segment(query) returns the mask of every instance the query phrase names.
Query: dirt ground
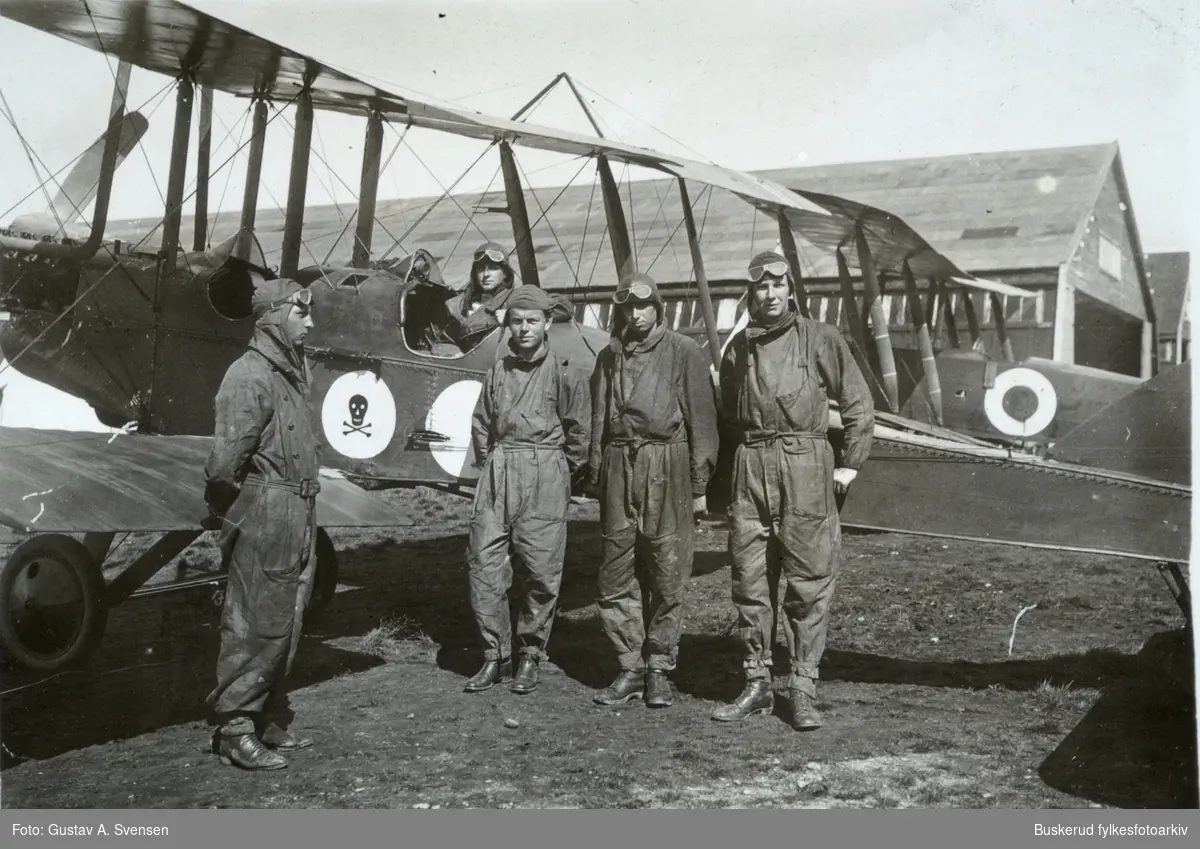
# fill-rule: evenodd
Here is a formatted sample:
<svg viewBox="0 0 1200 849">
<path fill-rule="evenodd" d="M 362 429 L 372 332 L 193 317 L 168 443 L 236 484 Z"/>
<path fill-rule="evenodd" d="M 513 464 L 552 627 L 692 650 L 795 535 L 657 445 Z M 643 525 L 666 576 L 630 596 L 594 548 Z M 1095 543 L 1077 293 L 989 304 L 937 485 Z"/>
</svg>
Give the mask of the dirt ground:
<svg viewBox="0 0 1200 849">
<path fill-rule="evenodd" d="M 1193 664 L 1183 617 L 1151 563 L 891 535 L 848 534 L 819 697 L 827 727 L 801 735 L 775 715 L 732 726 L 710 721 L 711 710 L 741 687 L 723 524 L 706 522 L 695 563 L 674 708 L 652 711 L 639 704 L 599 709 L 590 697 L 616 673 L 592 601 L 599 537 L 594 506 L 574 508 L 562 601 L 541 688 L 522 698 L 501 687 L 475 696 L 460 690 L 478 663 L 463 571 L 466 503 L 422 491 L 387 494 L 420 520 L 413 531 L 334 532 L 341 563 L 340 591 L 300 648 L 295 694 L 296 727 L 317 740 L 282 772 L 255 775 L 222 766 L 209 753 L 203 698 L 213 683 L 218 615 L 211 588 L 139 598 L 113 610 L 103 644 L 86 668 L 50 678 L 5 667 L 0 722 L 4 744 L 0 797 L 3 808 L 590 807 L 1195 807 L 1197 796 Z M 214 568 L 211 542 L 184 553 L 192 569 Z M 127 556 L 145 541 L 129 540 L 117 553 Z"/>
</svg>

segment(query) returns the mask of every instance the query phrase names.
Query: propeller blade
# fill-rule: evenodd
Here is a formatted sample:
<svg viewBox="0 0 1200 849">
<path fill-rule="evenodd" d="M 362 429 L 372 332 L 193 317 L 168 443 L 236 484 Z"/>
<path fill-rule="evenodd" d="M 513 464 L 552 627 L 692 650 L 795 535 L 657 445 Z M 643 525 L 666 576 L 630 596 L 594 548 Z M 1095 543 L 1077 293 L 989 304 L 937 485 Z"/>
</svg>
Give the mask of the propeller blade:
<svg viewBox="0 0 1200 849">
<path fill-rule="evenodd" d="M 82 216 L 83 212 L 95 197 L 100 180 L 106 132 L 82 155 L 61 185 L 60 190 L 52 202 L 53 212 L 65 223 L 73 222 Z M 125 158 L 134 148 L 148 129 L 149 121 L 140 112 L 130 112 L 124 118 L 121 123 L 118 150 L 114 168 L 119 168 Z"/>
</svg>

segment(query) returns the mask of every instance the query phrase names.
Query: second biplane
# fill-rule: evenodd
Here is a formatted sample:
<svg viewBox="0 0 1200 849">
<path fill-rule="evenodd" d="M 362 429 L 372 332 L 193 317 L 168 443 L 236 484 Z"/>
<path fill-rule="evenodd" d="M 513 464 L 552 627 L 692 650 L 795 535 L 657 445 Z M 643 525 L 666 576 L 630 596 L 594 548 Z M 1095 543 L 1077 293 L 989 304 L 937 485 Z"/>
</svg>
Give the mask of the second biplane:
<svg viewBox="0 0 1200 849">
<path fill-rule="evenodd" d="M 310 286 L 319 323 L 307 342 L 314 369 L 314 410 L 329 472 L 318 503 L 322 527 L 405 524 L 409 521 L 359 487 L 426 486 L 463 491 L 475 482 L 469 456 L 469 421 L 485 372 L 505 340 L 499 328 L 464 351 L 422 345 L 431 309 L 448 295 L 436 258 L 418 249 L 397 263 L 372 258 L 384 124 L 412 126 L 486 142 L 498 150 L 521 280 L 539 284 L 539 264 L 514 149 L 522 147 L 591 159 L 596 165 L 616 268 L 630 268 L 633 254 L 611 161 L 667 173 L 677 181 L 714 365 L 720 352 L 688 183 L 731 192 L 778 222 L 781 246 L 800 279 L 795 235 L 819 246 L 818 234 L 841 233 L 839 244 L 851 246 L 866 288 L 844 292 L 859 355 L 888 381 L 895 367 L 881 338 L 876 271 L 1022 298 L 1022 290 L 963 274 L 894 216 L 875 220 L 850 204 L 813 199 L 744 173 L 644 148 L 402 97 L 174 0 L 7 0 L 0 15 L 118 59 L 108 131 L 94 150 L 94 211 L 86 236 L 71 227 L 57 208 L 0 231 L 0 293 L 11 317 L 0 333 L 0 348 L 14 369 L 85 399 L 105 423 L 126 431 L 109 435 L 1 429 L 0 521 L 27 536 L 0 571 L 0 645 L 23 665 L 49 671 L 80 661 L 98 641 L 109 606 L 145 591 L 147 581 L 203 533 L 202 464 L 212 426 L 212 400 L 222 375 L 250 339 L 249 280 L 239 260 L 267 264 L 254 227 L 269 106 L 294 107 L 296 123 L 278 273 Z M 847 525 L 1126 555 L 1170 565 L 1179 581 L 1189 542 L 1190 487 L 1125 472 L 1072 465 L 994 446 L 938 427 L 883 414 L 872 459 L 842 509 Z M 105 239 L 109 198 L 116 169 L 139 126 L 125 105 L 132 66 L 174 78 L 178 93 L 160 244 Z M 302 263 L 304 213 L 315 110 L 365 116 L 367 128 L 351 264 Z M 249 99 L 253 125 L 241 217 L 234 235 L 206 249 L 212 90 Z M 608 335 L 566 317 L 552 326 L 552 344 L 573 358 L 594 359 Z M 161 533 L 160 540 L 107 585 L 100 573 L 117 533 Z M 317 602 L 327 601 L 336 582 L 336 559 L 327 535 L 322 535 Z M 185 193 L 191 124 L 200 88 L 196 191 Z M 182 209 L 194 198 L 196 211 L 192 250 L 180 246 Z M 167 588 L 216 580 L 210 575 L 171 583 Z"/>
</svg>

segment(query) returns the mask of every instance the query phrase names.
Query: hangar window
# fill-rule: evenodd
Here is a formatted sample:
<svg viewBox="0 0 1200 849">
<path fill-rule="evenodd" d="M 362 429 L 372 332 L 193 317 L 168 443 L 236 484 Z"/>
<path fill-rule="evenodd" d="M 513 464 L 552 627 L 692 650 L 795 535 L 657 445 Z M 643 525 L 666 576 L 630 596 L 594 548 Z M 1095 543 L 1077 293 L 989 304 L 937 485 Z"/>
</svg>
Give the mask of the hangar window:
<svg viewBox="0 0 1200 849">
<path fill-rule="evenodd" d="M 1118 279 L 1122 278 L 1122 253 L 1120 248 L 1115 242 L 1103 235 L 1099 236 L 1099 264 L 1102 271 L 1112 277 Z"/>
<path fill-rule="evenodd" d="M 1009 238 L 1014 237 L 1017 233 L 1019 228 L 1015 226 L 1002 226 L 1000 227 L 968 228 L 963 231 L 961 238 L 965 240 L 974 239 Z"/>
</svg>

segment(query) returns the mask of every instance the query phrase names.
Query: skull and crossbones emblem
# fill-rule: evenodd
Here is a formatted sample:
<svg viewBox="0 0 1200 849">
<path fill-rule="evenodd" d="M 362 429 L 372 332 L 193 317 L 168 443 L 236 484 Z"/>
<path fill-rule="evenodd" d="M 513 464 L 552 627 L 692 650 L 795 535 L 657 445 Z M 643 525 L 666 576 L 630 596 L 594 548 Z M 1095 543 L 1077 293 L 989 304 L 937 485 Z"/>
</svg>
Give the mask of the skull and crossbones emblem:
<svg viewBox="0 0 1200 849">
<path fill-rule="evenodd" d="M 343 421 L 344 431 L 344 436 L 354 433 L 360 433 L 367 437 L 371 436 L 370 429 L 372 425 L 364 420 L 369 406 L 366 398 L 360 394 L 356 394 L 350 397 L 348 404 L 350 421 Z"/>
</svg>

